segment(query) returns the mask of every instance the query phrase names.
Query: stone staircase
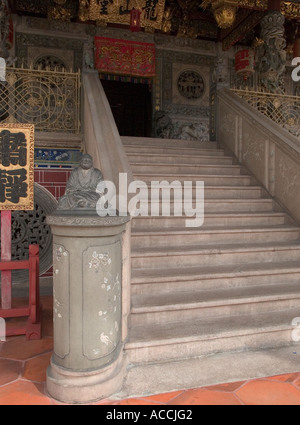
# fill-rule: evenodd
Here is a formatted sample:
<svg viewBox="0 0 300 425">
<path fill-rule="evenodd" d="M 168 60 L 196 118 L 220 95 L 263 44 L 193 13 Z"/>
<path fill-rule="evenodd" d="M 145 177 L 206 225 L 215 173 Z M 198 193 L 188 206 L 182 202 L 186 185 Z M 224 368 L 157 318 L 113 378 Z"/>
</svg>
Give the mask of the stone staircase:
<svg viewBox="0 0 300 425">
<path fill-rule="evenodd" d="M 295 353 L 299 344 L 292 341 L 292 320 L 300 315 L 300 227 L 276 203 L 247 171 L 213 142 L 201 142 L 122 137 L 122 139 L 135 179 L 146 181 L 204 181 L 205 192 L 204 223 L 202 227 L 185 227 L 185 217 L 137 217 L 132 220 L 132 231 L 131 312 L 129 337 L 125 348 L 131 368 L 126 384 L 132 394 L 184 388 L 222 381 L 216 365 L 208 362 L 215 358 L 224 361 L 224 353 L 232 354 L 232 369 L 243 367 L 237 362 L 251 352 L 264 353 L 277 349 L 289 349 L 288 354 Z M 260 370 L 256 360 L 251 359 L 243 365 L 250 372 L 252 364 L 253 374 L 266 373 L 269 369 Z M 238 368 L 236 374 L 228 376 L 225 359 L 223 366 L 224 382 L 241 378 Z M 278 363 L 274 360 L 277 366 L 276 373 L 284 373 L 294 366 L 288 365 L 286 369 L 278 370 Z M 210 379 L 203 378 L 209 372 Z M 265 360 L 260 360 L 262 369 Z"/>
</svg>

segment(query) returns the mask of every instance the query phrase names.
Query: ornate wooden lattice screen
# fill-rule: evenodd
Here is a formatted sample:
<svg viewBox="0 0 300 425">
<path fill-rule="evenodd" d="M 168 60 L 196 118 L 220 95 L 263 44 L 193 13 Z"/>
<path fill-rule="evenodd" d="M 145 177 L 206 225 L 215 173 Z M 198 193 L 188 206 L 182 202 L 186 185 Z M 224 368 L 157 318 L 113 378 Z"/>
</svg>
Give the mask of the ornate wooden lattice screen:
<svg viewBox="0 0 300 425">
<path fill-rule="evenodd" d="M 150 43 L 146 43 L 107 38 L 103 37 L 95 37 L 95 65 L 99 72 L 116 75 L 125 75 L 137 77 L 151 78 L 155 76 L 155 45 Z"/>
</svg>

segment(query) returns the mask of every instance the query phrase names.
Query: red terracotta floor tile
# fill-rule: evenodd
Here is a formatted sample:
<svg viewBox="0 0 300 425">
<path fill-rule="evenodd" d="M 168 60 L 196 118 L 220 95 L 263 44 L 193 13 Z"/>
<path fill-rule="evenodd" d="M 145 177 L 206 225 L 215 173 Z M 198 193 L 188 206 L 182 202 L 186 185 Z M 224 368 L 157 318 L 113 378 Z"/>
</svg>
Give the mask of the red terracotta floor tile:
<svg viewBox="0 0 300 425">
<path fill-rule="evenodd" d="M 35 384 L 31 382 L 27 381 L 18 380 L 13 383 L 0 387 L 0 405 L 47 405 L 52 404 L 50 400 L 44 393 L 44 384 Z"/>
<path fill-rule="evenodd" d="M 25 364 L 23 374 L 23 378 L 33 381 L 38 382 L 45 382 L 46 380 L 46 375 L 47 367 L 49 366 L 52 353 L 53 352 L 50 352 L 36 357 L 32 359 L 26 361 Z"/>
<path fill-rule="evenodd" d="M 293 383 L 297 388 L 299 388 L 300 391 L 300 377 L 296 379 Z"/>
<path fill-rule="evenodd" d="M 15 380 L 20 376 L 22 369 L 22 362 L 13 360 L 4 359 L 0 359 L 0 386 L 6 384 Z"/>
<path fill-rule="evenodd" d="M 241 404 L 234 394 L 220 391 L 214 391 L 202 389 L 197 389 L 193 390 L 188 390 L 183 393 L 167 404 L 171 405 L 173 404 L 182 405 L 239 405 Z"/>
<path fill-rule="evenodd" d="M 158 402 L 164 404 L 165 404 L 171 401 L 184 392 L 182 391 L 177 391 L 173 392 L 170 392 L 161 394 L 153 395 L 145 397 L 141 397 L 145 400 L 154 402 Z"/>
<path fill-rule="evenodd" d="M 43 353 L 50 352 L 53 348 L 53 338 L 43 338 L 39 340 L 35 340 L 27 341 L 24 335 L 19 337 L 9 338 L 8 337 L 6 342 L 3 345 L 0 352 L 0 357 L 13 359 L 22 360 L 28 359 Z"/>
<path fill-rule="evenodd" d="M 300 391 L 291 384 L 284 382 L 278 382 L 269 380 L 265 380 L 254 380 L 247 383 L 236 391 L 235 393 L 244 404 L 248 405 L 300 405 Z"/>
<path fill-rule="evenodd" d="M 244 384 L 244 381 L 239 381 L 241 382 L 236 382 L 220 384 L 206 387 L 203 387 L 203 389 L 207 390 L 211 390 L 229 392 L 233 392 L 239 388 L 240 386 Z"/>
<path fill-rule="evenodd" d="M 161 405 L 161 403 L 157 403 L 149 401 L 147 401 L 143 399 L 136 398 L 128 399 L 123 400 L 113 403 L 115 405 Z"/>
<path fill-rule="evenodd" d="M 286 374 L 269 377 L 268 377 L 264 379 L 275 381 L 289 382 L 293 382 L 299 378 L 300 378 L 300 377 L 299 373 L 293 373 L 289 374 Z"/>
<path fill-rule="evenodd" d="M 52 399 L 47 395 L 45 386 L 46 374 L 53 348 L 53 330 L 52 297 L 42 297 L 43 315 L 42 339 L 35 341 L 26 341 L 25 336 L 7 338 L 6 342 L 0 342 L 0 405 L 36 405 L 41 404 L 66 405 Z M 279 405 L 283 404 L 292 405 L 300 405 L 300 372 L 296 373 L 286 374 L 245 382 L 237 382 L 221 384 L 195 389 L 178 391 L 142 397 L 129 398 L 122 400 L 106 399 L 90 404 L 99 405 L 200 405 L 239 405 L 243 404 L 254 405 Z"/>
<path fill-rule="evenodd" d="M 43 297 L 41 302 L 42 306 L 42 337 L 44 338 L 48 336 L 54 337 L 53 336 L 53 298 L 54 297 L 51 296 L 47 297 Z"/>
</svg>

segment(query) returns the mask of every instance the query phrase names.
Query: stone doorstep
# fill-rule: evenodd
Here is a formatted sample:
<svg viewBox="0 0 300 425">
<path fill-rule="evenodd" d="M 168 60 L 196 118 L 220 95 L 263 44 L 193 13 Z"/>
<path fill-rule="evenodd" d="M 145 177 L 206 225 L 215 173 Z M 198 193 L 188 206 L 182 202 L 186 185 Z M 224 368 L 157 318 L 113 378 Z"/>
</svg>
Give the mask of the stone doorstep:
<svg viewBox="0 0 300 425">
<path fill-rule="evenodd" d="M 299 346 L 289 345 L 284 347 L 267 349 L 247 350 L 244 348 L 236 352 L 229 352 L 216 354 L 212 355 L 173 361 L 169 360 L 153 363 L 142 364 L 134 363 L 129 364 L 125 381 L 122 389 L 113 397 L 117 399 L 142 396 L 185 389 L 195 388 L 225 383 L 236 382 L 290 373 L 298 372 L 300 356 Z"/>
</svg>

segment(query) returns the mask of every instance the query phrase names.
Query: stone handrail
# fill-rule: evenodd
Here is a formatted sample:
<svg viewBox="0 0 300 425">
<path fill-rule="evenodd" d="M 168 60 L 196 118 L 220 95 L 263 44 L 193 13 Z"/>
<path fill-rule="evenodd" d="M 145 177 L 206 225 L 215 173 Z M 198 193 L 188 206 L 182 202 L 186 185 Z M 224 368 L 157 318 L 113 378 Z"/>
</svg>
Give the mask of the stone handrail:
<svg viewBox="0 0 300 425">
<path fill-rule="evenodd" d="M 242 98 L 251 106 L 255 108 L 297 137 L 300 138 L 300 97 L 274 93 L 269 93 L 261 91 L 241 90 L 233 89 L 232 91 Z"/>
<path fill-rule="evenodd" d="M 300 223 L 300 140 L 283 128 L 248 104 L 229 89 L 223 88 L 218 93 L 218 111 L 217 140 L 234 154 L 242 165 L 245 165 L 278 203 L 288 210 L 296 221 Z"/>
<path fill-rule="evenodd" d="M 91 71 L 84 71 L 82 76 L 83 96 L 83 122 L 84 144 L 85 151 L 93 156 L 94 165 L 102 171 L 105 180 L 113 182 L 116 188 L 116 195 L 119 195 L 119 173 L 127 173 L 127 184 L 129 185 L 134 179 L 110 106 L 99 78 L 98 71 L 89 70 Z M 128 331 L 128 319 L 130 312 L 130 287 L 131 273 L 130 258 L 131 254 L 130 249 L 130 240 L 131 222 L 129 221 L 126 225 L 122 238 L 122 339 L 124 342 L 127 337 Z"/>
<path fill-rule="evenodd" d="M 84 103 L 83 108 L 83 123 L 84 143 L 86 152 L 92 155 L 94 160 L 94 165 L 102 171 L 105 179 L 114 182 L 118 194 L 119 182 L 119 173 L 127 173 L 127 180 L 129 185 L 133 178 L 132 174 L 112 112 L 101 83 L 97 71 L 85 71 L 82 76 L 83 92 L 83 99 Z"/>
</svg>

